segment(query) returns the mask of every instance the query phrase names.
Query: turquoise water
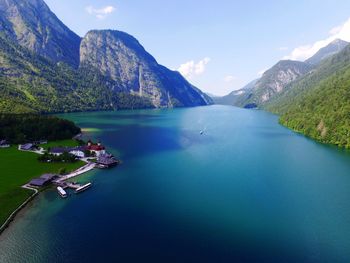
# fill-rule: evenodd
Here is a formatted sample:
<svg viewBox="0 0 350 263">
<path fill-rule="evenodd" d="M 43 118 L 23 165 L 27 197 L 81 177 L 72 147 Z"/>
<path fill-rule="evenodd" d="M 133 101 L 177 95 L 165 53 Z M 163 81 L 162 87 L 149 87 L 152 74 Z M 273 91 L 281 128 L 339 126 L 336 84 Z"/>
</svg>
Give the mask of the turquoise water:
<svg viewBox="0 0 350 263">
<path fill-rule="evenodd" d="M 350 262 L 350 153 L 317 143 L 280 126 L 276 116 L 260 111 L 253 111 L 221 106 L 212 106 L 187 109 L 64 114 L 83 128 L 94 128 L 87 138 L 100 139 L 115 154 L 123 160 L 123 165 L 111 170 L 99 170 L 83 176 L 78 181 L 92 181 L 94 187 L 80 195 L 73 195 L 63 201 L 54 190 L 43 193 L 19 216 L 17 221 L 0 238 L 0 262 L 332 262 Z M 206 131 L 200 136 L 200 130 Z"/>
</svg>

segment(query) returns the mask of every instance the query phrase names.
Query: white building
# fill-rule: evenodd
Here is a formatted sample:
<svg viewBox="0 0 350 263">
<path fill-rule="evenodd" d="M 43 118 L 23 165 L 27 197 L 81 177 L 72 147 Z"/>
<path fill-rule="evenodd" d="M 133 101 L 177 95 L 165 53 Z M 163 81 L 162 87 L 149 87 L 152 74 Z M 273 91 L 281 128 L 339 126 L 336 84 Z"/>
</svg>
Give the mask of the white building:
<svg viewBox="0 0 350 263">
<path fill-rule="evenodd" d="M 73 150 L 69 152 L 71 154 L 79 158 L 85 158 L 85 153 L 83 151 L 79 150 Z"/>
</svg>

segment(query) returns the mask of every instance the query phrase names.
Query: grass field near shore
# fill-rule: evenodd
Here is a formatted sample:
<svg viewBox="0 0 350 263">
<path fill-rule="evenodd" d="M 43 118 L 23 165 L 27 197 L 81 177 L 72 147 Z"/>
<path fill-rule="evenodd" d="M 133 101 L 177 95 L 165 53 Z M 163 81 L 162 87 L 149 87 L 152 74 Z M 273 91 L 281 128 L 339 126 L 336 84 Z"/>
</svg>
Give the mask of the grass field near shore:
<svg viewBox="0 0 350 263">
<path fill-rule="evenodd" d="M 64 140 L 48 142 L 49 143 L 38 146 L 41 147 L 45 149 L 46 150 L 50 148 L 57 147 L 72 147 L 79 146 L 79 142 L 75 140 L 71 139 L 67 139 L 69 140 Z"/>
<path fill-rule="evenodd" d="M 37 154 L 29 152 L 23 152 L 18 150 L 16 145 L 9 148 L 0 149 L 0 165 L 1 169 L 0 176 L 0 225 L 2 225 L 11 213 L 33 193 L 32 191 L 23 189 L 20 187 L 32 179 L 40 176 L 46 173 L 58 173 L 59 170 L 63 168 L 68 172 L 73 171 L 84 165 L 84 163 L 80 161 L 73 163 L 42 163 L 37 160 L 38 156 Z M 51 145 L 55 145 L 54 141 Z M 57 144 L 63 143 L 61 142 Z"/>
</svg>

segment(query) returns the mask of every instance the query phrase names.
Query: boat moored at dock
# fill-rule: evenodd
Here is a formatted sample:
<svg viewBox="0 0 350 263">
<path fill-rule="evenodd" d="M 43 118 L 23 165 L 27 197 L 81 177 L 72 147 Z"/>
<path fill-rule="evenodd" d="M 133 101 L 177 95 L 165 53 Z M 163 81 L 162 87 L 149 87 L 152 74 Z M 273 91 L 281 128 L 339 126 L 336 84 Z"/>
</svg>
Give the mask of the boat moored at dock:
<svg viewBox="0 0 350 263">
<path fill-rule="evenodd" d="M 68 194 L 67 196 L 67 192 L 61 187 L 59 186 L 58 185 L 57 190 L 59 194 L 62 198 L 67 198 Z"/>
<path fill-rule="evenodd" d="M 76 195 L 78 193 L 80 193 L 86 190 L 92 186 L 92 184 L 91 183 L 87 183 L 87 184 L 81 186 L 75 190 Z"/>
</svg>

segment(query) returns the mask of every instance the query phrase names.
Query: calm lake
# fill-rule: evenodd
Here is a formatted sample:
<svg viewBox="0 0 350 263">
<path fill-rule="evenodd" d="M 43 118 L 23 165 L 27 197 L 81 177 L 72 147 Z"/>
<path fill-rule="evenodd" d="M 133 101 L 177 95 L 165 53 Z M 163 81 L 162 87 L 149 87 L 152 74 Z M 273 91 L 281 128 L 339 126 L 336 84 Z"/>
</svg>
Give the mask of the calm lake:
<svg viewBox="0 0 350 263">
<path fill-rule="evenodd" d="M 63 201 L 54 190 L 44 192 L 21 213 L 14 224 L 0 236 L 0 263 L 27 262 L 253 262 L 350 262 L 350 153 L 333 147 L 322 145 L 278 125 L 278 117 L 262 111 L 245 110 L 232 107 L 213 106 L 187 109 L 84 113 L 62 115 L 76 122 L 79 126 L 88 130 L 85 138 L 100 139 L 112 153 L 122 159 L 123 164 L 111 170 L 97 170 L 76 179 L 80 182 L 92 182 L 94 187 L 79 195 L 73 194 Z"/>
</svg>

